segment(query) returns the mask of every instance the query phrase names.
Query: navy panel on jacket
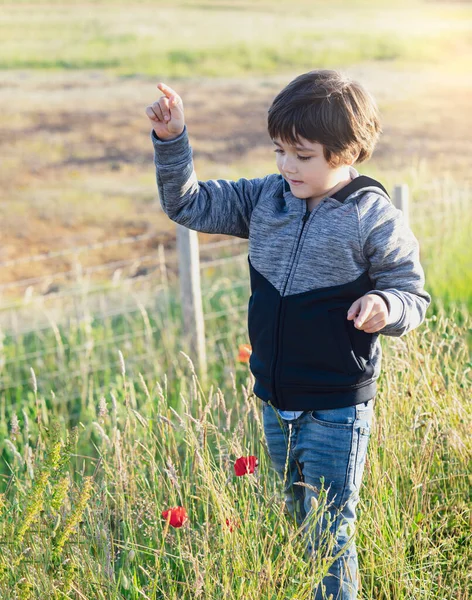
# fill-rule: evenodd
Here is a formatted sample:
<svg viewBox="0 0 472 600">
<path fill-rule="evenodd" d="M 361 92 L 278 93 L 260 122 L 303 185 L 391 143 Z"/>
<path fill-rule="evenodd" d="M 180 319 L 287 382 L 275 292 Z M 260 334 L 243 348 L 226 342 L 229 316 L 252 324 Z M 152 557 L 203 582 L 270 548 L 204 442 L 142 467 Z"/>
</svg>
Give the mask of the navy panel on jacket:
<svg viewBox="0 0 472 600">
<path fill-rule="evenodd" d="M 254 393 L 265 401 L 270 399 L 280 410 L 313 410 L 317 408 L 317 400 L 325 407 L 327 394 L 332 406 L 346 406 L 366 401 L 376 395 L 376 384 L 373 380 L 374 367 L 370 361 L 372 348 L 378 336 L 355 328 L 352 320 L 347 320 L 347 311 L 353 302 L 372 288 L 372 282 L 366 272 L 353 281 L 340 285 L 327 287 L 282 297 L 276 288 L 255 269 L 248 256 L 251 286 L 251 294 L 248 307 L 248 331 L 252 349 L 250 367 L 255 379 Z"/>
</svg>

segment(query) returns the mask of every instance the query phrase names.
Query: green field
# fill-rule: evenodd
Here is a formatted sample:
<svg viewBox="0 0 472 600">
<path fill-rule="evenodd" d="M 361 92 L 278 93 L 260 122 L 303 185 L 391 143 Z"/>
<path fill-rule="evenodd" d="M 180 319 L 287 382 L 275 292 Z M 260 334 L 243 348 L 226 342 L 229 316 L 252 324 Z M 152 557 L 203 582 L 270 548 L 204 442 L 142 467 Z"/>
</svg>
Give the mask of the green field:
<svg viewBox="0 0 472 600">
<path fill-rule="evenodd" d="M 361 2 L 339 3 L 309 2 L 297 2 L 297 10 L 287 10 L 286 2 L 197 2 L 175 3 L 165 2 L 133 3 L 131 10 L 123 3 L 111 11 L 108 2 L 94 3 L 92 11 L 90 4 L 36 3 L 7 5 L 0 28 L 2 43 L 0 69 L 106 69 L 117 75 L 156 74 L 156 67 L 164 77 L 264 75 L 294 68 L 306 70 L 311 67 L 315 55 L 318 67 L 343 67 L 367 60 L 435 63 L 450 59 L 452 69 L 466 66 L 465 58 L 471 47 L 470 32 L 471 14 L 468 6 L 431 2 L 396 3 L 394 8 L 387 2 Z"/>
</svg>

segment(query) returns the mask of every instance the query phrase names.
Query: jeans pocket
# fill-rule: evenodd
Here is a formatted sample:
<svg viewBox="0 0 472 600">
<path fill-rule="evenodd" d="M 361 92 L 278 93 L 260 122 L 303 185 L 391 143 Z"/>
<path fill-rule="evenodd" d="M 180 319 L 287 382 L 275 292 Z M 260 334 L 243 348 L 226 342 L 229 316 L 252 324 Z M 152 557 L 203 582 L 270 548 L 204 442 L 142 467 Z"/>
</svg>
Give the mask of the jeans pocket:
<svg viewBox="0 0 472 600">
<path fill-rule="evenodd" d="M 358 490 L 360 490 L 368 450 L 368 446 L 371 432 L 371 426 L 374 410 L 374 399 L 370 399 L 367 403 L 362 403 L 355 406 L 356 412 L 357 449 L 354 468 L 353 483 Z"/>
<path fill-rule="evenodd" d="M 356 419 L 356 406 L 349 406 L 347 407 L 342 407 L 309 411 L 307 413 L 310 421 L 329 427 L 348 430 L 352 429 L 354 423 Z"/>
<path fill-rule="evenodd" d="M 366 427 L 361 425 L 357 430 L 357 447 L 353 479 L 354 486 L 359 490 L 361 486 L 364 469 L 366 460 L 370 435 L 370 426 Z"/>
<path fill-rule="evenodd" d="M 356 412 L 356 421 L 359 427 L 361 432 L 367 429 L 367 435 L 370 433 L 374 410 L 374 399 L 370 399 L 367 403 L 362 403 L 355 406 Z"/>
</svg>

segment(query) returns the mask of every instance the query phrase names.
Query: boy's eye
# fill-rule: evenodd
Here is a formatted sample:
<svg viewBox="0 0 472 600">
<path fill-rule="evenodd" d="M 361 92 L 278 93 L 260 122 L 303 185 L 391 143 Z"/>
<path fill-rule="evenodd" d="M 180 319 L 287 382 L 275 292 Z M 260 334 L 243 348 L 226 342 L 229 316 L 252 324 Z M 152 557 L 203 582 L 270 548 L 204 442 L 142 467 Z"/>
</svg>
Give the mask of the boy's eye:
<svg viewBox="0 0 472 600">
<path fill-rule="evenodd" d="M 297 155 L 297 158 L 300 160 L 305 161 L 310 160 L 311 156 L 305 157 L 304 157 Z M 279 153 L 283 153 L 283 150 L 279 149 L 275 149 L 274 152 Z"/>
</svg>

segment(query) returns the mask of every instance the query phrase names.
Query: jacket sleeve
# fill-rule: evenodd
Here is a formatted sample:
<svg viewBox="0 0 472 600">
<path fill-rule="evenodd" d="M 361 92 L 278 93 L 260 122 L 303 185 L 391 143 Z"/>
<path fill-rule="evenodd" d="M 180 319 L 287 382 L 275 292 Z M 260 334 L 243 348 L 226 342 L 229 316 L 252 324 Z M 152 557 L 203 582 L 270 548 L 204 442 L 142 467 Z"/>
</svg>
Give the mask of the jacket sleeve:
<svg viewBox="0 0 472 600">
<path fill-rule="evenodd" d="M 206 233 L 225 234 L 248 239 L 251 214 L 258 200 L 266 178 L 258 179 L 249 179 L 241 178 L 237 182 L 223 179 L 203 181 L 198 181 L 193 164 L 192 149 L 189 142 L 186 124 L 181 134 L 172 140 L 161 140 L 151 129 L 151 137 L 154 148 L 154 161 L 156 173 L 156 179 L 160 202 L 163 210 L 171 220 L 190 229 Z"/>
<path fill-rule="evenodd" d="M 367 201 L 360 219 L 364 256 L 368 264 L 368 272 L 375 288 L 367 294 L 378 294 L 384 299 L 389 309 L 387 325 L 376 333 L 391 336 L 400 337 L 417 327 L 423 322 L 427 308 L 431 302 L 431 296 L 424 290 L 425 280 L 424 271 L 420 262 L 418 241 L 405 221 L 402 211 L 398 209 L 386 198 L 381 195 Z"/>
</svg>

